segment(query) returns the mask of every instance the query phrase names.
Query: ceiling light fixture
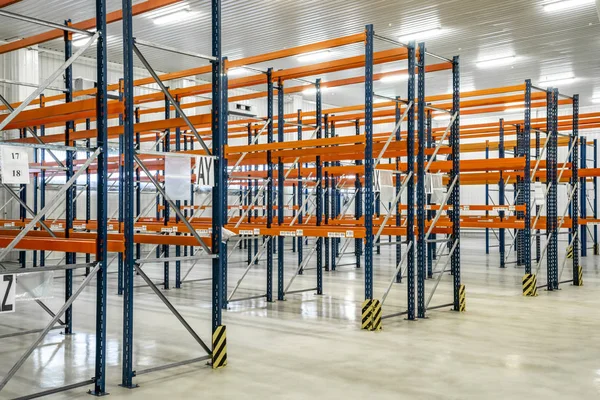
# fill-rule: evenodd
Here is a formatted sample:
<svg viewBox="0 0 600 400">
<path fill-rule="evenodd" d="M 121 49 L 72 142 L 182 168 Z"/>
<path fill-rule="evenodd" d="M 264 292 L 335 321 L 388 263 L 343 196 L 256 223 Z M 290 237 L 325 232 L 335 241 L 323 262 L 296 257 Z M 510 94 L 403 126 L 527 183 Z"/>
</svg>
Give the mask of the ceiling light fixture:
<svg viewBox="0 0 600 400">
<path fill-rule="evenodd" d="M 518 58 L 514 55 L 505 57 L 498 58 L 481 60 L 476 62 L 477 67 L 482 69 L 489 68 L 504 66 L 511 65 L 515 63 Z"/>
<path fill-rule="evenodd" d="M 332 54 L 331 50 L 324 50 L 326 51 L 321 51 L 311 52 L 300 55 L 297 57 L 299 62 L 317 61 L 329 58 Z"/>
<path fill-rule="evenodd" d="M 545 87 L 553 87 L 561 85 L 567 85 L 575 82 L 578 79 L 574 76 L 570 76 L 566 77 L 561 77 L 553 78 L 542 81 L 539 82 L 538 85 L 544 88 Z"/>
<path fill-rule="evenodd" d="M 410 33 L 400 36 L 398 40 L 405 43 L 415 40 L 423 40 L 431 38 L 440 35 L 444 30 L 440 27 L 436 27 L 436 28 L 420 31 Z"/>
<path fill-rule="evenodd" d="M 544 5 L 543 7 L 545 12 L 552 12 L 561 10 L 569 8 L 592 4 L 594 3 L 594 0 L 564 0 L 562 1 L 555 1 Z"/>
<path fill-rule="evenodd" d="M 315 95 L 317 92 L 315 87 L 311 87 L 306 89 L 302 92 L 303 94 L 304 95 Z M 321 87 L 321 93 L 323 93 L 329 91 L 329 88 L 327 87 Z"/>
<path fill-rule="evenodd" d="M 159 16 L 153 19 L 154 25 L 164 25 L 188 20 L 196 16 L 199 13 L 193 12 L 187 8 L 186 9 L 182 9 L 171 13 Z"/>
<path fill-rule="evenodd" d="M 408 74 L 396 74 L 394 75 L 389 75 L 382 77 L 382 78 L 378 80 L 383 83 L 390 83 L 403 81 L 407 79 L 408 78 Z"/>
</svg>

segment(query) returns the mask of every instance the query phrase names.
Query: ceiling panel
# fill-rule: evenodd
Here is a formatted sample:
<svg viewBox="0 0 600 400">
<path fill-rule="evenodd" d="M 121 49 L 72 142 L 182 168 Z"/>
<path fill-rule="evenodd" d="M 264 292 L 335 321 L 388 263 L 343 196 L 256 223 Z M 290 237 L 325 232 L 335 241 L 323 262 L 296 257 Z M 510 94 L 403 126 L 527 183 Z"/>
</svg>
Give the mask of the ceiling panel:
<svg viewBox="0 0 600 400">
<path fill-rule="evenodd" d="M 440 35 L 426 40 L 428 51 L 449 57 L 460 54 L 463 91 L 516 84 L 530 78 L 536 83 L 558 74 L 577 77 L 574 83 L 559 86 L 562 93 L 581 93 L 583 105 L 589 105 L 593 97 L 600 97 L 600 24 L 593 0 L 580 0 L 580 6 L 554 12 L 545 11 L 543 5 L 557 0 L 388 0 L 358 1 L 348 0 L 306 1 L 224 0 L 223 5 L 223 50 L 230 60 L 360 32 L 368 22 L 374 24 L 378 34 L 396 39 L 401 35 L 441 27 Z M 135 36 L 142 39 L 200 53 L 210 54 L 210 2 L 203 0 L 187 0 L 186 4 L 195 15 L 193 19 L 170 25 L 156 25 L 150 15 L 134 17 Z M 61 23 L 66 18 L 78 21 L 94 17 L 94 0 L 76 0 L 70 1 L 46 0 L 41 8 L 37 0 L 24 0 L 8 10 Z M 200 60 L 144 48 L 147 58 L 158 71 L 174 71 L 202 65 Z M 3 18 L 0 27 L 0 39 L 13 39 L 45 31 L 46 28 Z M 325 94 L 325 102 L 342 105 L 361 103 L 363 86 L 333 89 Z M 109 25 L 109 61 L 119 62 L 122 58 L 121 45 L 121 23 Z M 432 73 L 427 82 L 427 93 L 448 92 L 450 86 L 449 73 Z M 477 68 L 477 60 L 498 58 L 507 55 L 516 55 L 515 65 L 486 69 Z M 405 95 L 405 83 L 385 84 L 378 82 L 375 87 L 376 92 L 389 96 Z M 362 46 L 350 46 L 331 51 L 332 59 L 362 54 Z M 286 68 L 303 65 L 297 58 L 290 58 L 259 67 Z M 326 80 L 361 75 L 362 71 L 357 70 L 320 77 Z M 376 71 L 406 68 L 405 63 L 378 67 Z M 47 48 L 61 51 L 62 45 L 59 40 L 43 44 Z M 122 3 L 118 0 L 108 0 L 108 11 L 116 10 Z M 378 42 L 375 50 L 390 48 L 386 43 Z M 94 49 L 90 49 L 85 56 L 94 57 Z"/>
</svg>

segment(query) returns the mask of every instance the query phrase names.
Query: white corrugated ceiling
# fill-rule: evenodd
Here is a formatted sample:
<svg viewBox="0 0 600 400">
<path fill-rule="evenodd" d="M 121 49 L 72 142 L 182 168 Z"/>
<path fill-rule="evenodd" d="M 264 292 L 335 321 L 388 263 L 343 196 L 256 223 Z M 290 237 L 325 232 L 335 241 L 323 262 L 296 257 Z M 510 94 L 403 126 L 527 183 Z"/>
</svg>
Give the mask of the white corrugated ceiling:
<svg viewBox="0 0 600 400">
<path fill-rule="evenodd" d="M 574 82 L 558 86 L 564 94 L 580 93 L 583 105 L 590 105 L 594 97 L 600 98 L 600 24 L 593 0 L 571 0 L 576 6 L 553 12 L 546 11 L 543 6 L 558 0 L 375 0 L 368 1 L 335 0 L 244 0 L 225 0 L 223 7 L 223 50 L 230 60 L 360 32 L 368 22 L 374 24 L 376 33 L 396 39 L 401 35 L 441 27 L 441 34 L 426 40 L 428 50 L 448 57 L 460 54 L 463 91 L 520 83 L 529 78 L 536 83 L 555 77 L 576 77 Z M 186 0 L 187 4 L 196 17 L 180 23 L 157 26 L 149 15 L 135 17 L 135 37 L 199 53 L 210 54 L 210 1 Z M 23 0 L 6 10 L 61 23 L 66 18 L 76 21 L 94 17 L 94 0 L 47 0 L 41 6 L 38 0 Z M 202 65 L 198 60 L 145 48 L 148 59 L 157 70 L 172 71 Z M 42 27 L 1 17 L 0 39 L 12 40 L 48 30 Z M 324 95 L 327 102 L 340 105 L 360 103 L 362 87 L 350 87 L 332 90 Z M 122 58 L 120 37 L 121 23 L 116 23 L 109 26 L 109 61 L 119 62 Z M 450 83 L 448 73 L 431 74 L 427 89 L 428 93 L 448 92 Z M 514 65 L 485 69 L 476 67 L 477 60 L 502 57 L 506 55 L 516 55 Z M 376 92 L 391 96 L 404 94 L 406 83 L 384 84 L 377 82 Z M 361 45 L 333 50 L 331 58 L 340 58 L 362 53 Z M 302 65 L 297 58 L 277 61 L 270 66 L 281 68 Z M 339 77 L 361 75 L 361 70 L 322 77 L 327 80 Z M 58 40 L 41 45 L 59 51 L 63 45 Z M 121 0 L 108 0 L 108 11 L 118 10 Z M 377 43 L 376 50 L 391 48 L 383 43 Z M 397 69 L 391 65 L 376 70 Z M 85 55 L 93 57 L 95 52 L 91 50 Z"/>
</svg>

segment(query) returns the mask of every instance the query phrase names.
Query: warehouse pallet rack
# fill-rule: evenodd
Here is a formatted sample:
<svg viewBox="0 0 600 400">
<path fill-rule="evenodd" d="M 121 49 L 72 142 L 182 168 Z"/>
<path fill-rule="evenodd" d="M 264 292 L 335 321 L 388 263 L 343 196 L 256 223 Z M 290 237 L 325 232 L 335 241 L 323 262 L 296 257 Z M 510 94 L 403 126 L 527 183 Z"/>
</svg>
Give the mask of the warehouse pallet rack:
<svg viewBox="0 0 600 400">
<path fill-rule="evenodd" d="M 166 194 L 142 159 L 156 159 L 156 154 L 146 154 L 135 146 L 136 135 L 139 145 L 140 133 L 133 135 L 140 123 L 134 110 L 133 52 L 145 64 L 151 77 L 136 81 L 137 85 L 156 82 L 173 107 L 178 105 L 161 81 L 178 78 L 177 74 L 157 76 L 137 46 L 132 33 L 132 16 L 177 2 L 172 0 L 150 0 L 134 6 L 126 0 L 121 11 L 107 14 L 111 22 L 123 19 L 125 76 L 118 85 L 107 85 L 106 41 L 102 36 L 106 29 L 107 18 L 105 1 L 96 0 L 96 32 L 90 32 L 90 21 L 61 25 L 0 10 L 0 16 L 36 23 L 65 32 L 65 63 L 23 102 L 12 105 L 2 97 L 3 109 L 10 113 L 0 118 L 0 130 L 20 129 L 21 139 L 5 140 L 1 145 L 16 148 L 35 148 L 34 160 L 42 165 L 33 165 L 35 206 L 33 210 L 27 206 L 24 186 L 18 195 L 6 184 L 2 185 L 21 205 L 20 220 L 9 224 L 16 229 L 2 231 L 3 248 L 0 259 L 5 259 L 12 249 L 33 250 L 33 265 L 37 264 L 36 249 L 40 251 L 39 269 L 27 267 L 24 253 L 20 253 L 20 269 L 1 266 L 2 276 L 11 277 L 15 274 L 65 270 L 65 304 L 56 314 L 40 300 L 36 302 L 53 317 L 45 329 L 19 332 L 23 334 L 42 332 L 0 383 L 0 391 L 16 373 L 50 330 L 60 328 L 72 334 L 72 304 L 93 278 L 97 277 L 96 346 L 96 374 L 89 380 L 48 390 L 22 398 L 32 398 L 89 385 L 94 385 L 93 395 L 105 395 L 106 316 L 108 252 L 124 253 L 123 261 L 119 260 L 119 291 L 124 293 L 124 316 L 123 387 L 134 387 L 133 376 L 212 358 L 213 368 L 224 366 L 227 360 L 225 330 L 221 322 L 221 282 L 224 257 L 218 256 L 223 252 L 222 227 L 224 221 L 220 199 L 225 195 L 223 180 L 227 172 L 222 155 L 226 133 L 227 83 L 224 72 L 224 59 L 221 54 L 221 5 L 219 0 L 212 0 L 212 56 L 200 57 L 211 61 L 212 78 L 211 88 L 214 104 L 211 118 L 205 118 L 211 126 L 213 142 L 212 153 L 206 146 L 190 121 L 180 109 L 176 123 L 157 128 L 168 134 L 170 128 L 189 127 L 216 165 L 214 199 L 211 239 L 201 238 Z M 201 339 L 140 267 L 139 243 L 171 245 L 199 246 L 212 255 L 213 279 L 212 349 Z M 198 358 L 134 372 L 132 362 L 133 336 L 133 270 L 138 273 L 186 328 L 208 355 Z M 187 225 L 191 237 L 177 239 L 168 236 L 134 235 L 134 203 L 139 214 L 140 186 L 135 187 L 135 176 L 141 183 L 140 170 L 144 172 L 168 205 L 173 207 L 182 225 Z M 97 40 L 97 84 L 95 89 L 73 93 L 71 64 Z M 107 215 L 109 173 L 119 172 L 118 193 L 122 198 L 117 233 L 108 234 L 111 218 Z M 46 170 L 58 170 L 67 182 L 47 205 L 45 200 L 47 186 L 52 177 L 46 178 Z M 44 220 L 51 211 L 57 208 L 63 196 L 66 196 L 65 218 L 50 228 Z M 42 92 L 65 71 L 65 94 L 44 97 Z M 32 41 L 54 39 L 53 31 L 48 34 L 26 39 L 0 47 L 2 53 L 30 45 Z M 95 171 L 97 178 L 97 220 L 90 220 L 91 175 Z M 86 195 L 86 220 L 76 220 L 74 200 L 85 191 Z M 47 251 L 66 252 L 66 265 L 45 265 Z M 89 37 L 89 42 L 72 55 L 72 33 Z M 85 280 L 77 289 L 73 289 L 73 269 L 86 268 Z M 119 157 L 108 157 L 109 138 L 119 138 Z M 87 183 L 82 191 L 76 195 L 74 182 L 85 173 Z M 64 134 L 45 135 L 46 128 L 66 127 Z M 118 118 L 121 126 L 107 128 L 108 118 Z M 76 253 L 85 253 L 87 263 L 76 264 Z M 108 90 L 119 90 L 119 97 L 109 102 Z M 87 161 L 75 160 L 77 151 L 89 154 Z M 38 109 L 24 109 L 39 96 Z M 57 155 L 60 150 L 66 152 L 66 161 L 61 161 Z M 96 99 L 73 101 L 74 97 L 89 96 Z M 42 209 L 37 213 L 38 188 Z M 85 123 L 84 131 L 75 131 L 79 123 Z M 96 261 L 90 262 L 89 253 L 96 253 Z M 54 163 L 45 162 L 47 154 L 53 158 Z M 85 141 L 86 147 L 76 145 L 76 141 Z M 95 115 L 96 128 L 90 128 Z M 64 232 L 57 232 L 55 227 L 64 228 Z M 31 214 L 32 218 L 26 218 L 25 212 Z M 137 189 L 138 199 L 133 198 Z"/>
</svg>

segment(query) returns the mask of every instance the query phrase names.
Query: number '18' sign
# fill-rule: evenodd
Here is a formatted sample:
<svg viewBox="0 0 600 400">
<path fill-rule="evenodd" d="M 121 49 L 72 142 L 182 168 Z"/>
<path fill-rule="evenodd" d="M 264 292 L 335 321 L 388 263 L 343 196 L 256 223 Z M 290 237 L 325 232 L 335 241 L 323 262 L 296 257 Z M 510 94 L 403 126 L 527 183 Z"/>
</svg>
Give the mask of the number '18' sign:
<svg viewBox="0 0 600 400">
<path fill-rule="evenodd" d="M 24 148 L 8 146 L 1 146 L 0 157 L 0 164 L 2 175 L 2 182 L 6 184 L 30 184 L 29 167 L 29 162 L 27 150 Z"/>
</svg>

